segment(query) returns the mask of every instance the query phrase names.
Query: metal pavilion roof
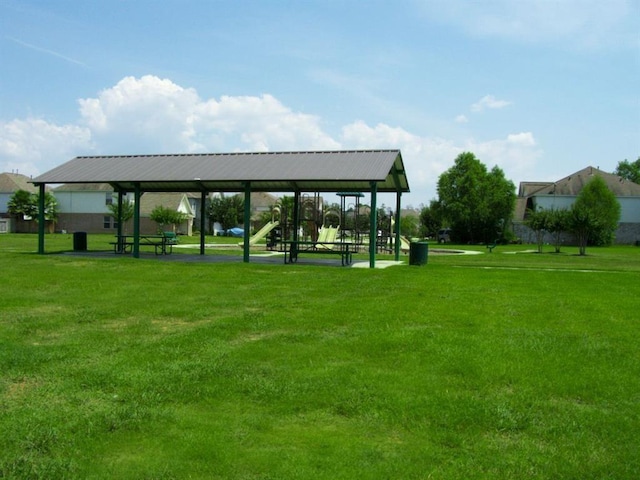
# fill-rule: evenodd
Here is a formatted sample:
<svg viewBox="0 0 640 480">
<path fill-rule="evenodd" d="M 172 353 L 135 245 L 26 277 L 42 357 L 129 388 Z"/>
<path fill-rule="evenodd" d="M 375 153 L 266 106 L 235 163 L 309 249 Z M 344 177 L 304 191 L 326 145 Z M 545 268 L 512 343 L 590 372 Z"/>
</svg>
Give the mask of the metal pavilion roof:
<svg viewBox="0 0 640 480">
<path fill-rule="evenodd" d="M 371 191 L 371 182 L 376 182 L 377 192 L 409 192 L 409 187 L 400 150 L 356 150 L 350 151 L 286 152 L 194 154 L 142 155 L 120 156 L 93 156 L 77 157 L 33 179 L 33 184 L 109 183 L 118 191 L 133 191 L 137 183 L 141 190 L 149 192 L 242 191 L 248 181 L 252 191 L 270 191 L 274 192 L 303 191 L 331 192 L 344 190 Z"/>
</svg>

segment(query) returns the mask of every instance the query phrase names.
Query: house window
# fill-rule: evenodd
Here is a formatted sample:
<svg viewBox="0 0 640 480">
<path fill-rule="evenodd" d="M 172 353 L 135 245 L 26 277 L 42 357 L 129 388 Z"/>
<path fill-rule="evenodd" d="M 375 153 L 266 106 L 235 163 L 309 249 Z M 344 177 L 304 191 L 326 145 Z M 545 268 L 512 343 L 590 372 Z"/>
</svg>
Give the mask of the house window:
<svg viewBox="0 0 640 480">
<path fill-rule="evenodd" d="M 106 205 L 112 205 L 113 203 L 113 193 L 111 192 L 106 192 L 105 206 Z"/>
<path fill-rule="evenodd" d="M 111 217 L 109 216 L 104 216 L 103 219 L 103 225 L 105 229 L 110 229 L 111 227 Z"/>
</svg>

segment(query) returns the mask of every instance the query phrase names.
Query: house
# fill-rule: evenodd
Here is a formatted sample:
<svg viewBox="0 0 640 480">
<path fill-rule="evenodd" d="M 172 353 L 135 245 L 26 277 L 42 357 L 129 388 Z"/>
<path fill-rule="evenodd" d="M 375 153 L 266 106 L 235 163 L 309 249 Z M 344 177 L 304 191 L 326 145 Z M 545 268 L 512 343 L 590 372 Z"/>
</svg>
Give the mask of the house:
<svg viewBox="0 0 640 480">
<path fill-rule="evenodd" d="M 189 236 L 193 235 L 193 227 L 195 215 L 194 211 L 188 199 L 187 194 L 178 192 L 174 193 L 168 192 L 148 192 L 141 196 L 140 214 L 141 218 L 140 223 L 140 231 L 146 233 L 157 233 L 158 226 L 150 217 L 153 211 L 157 207 L 165 207 L 179 212 L 185 214 L 186 218 L 181 224 L 175 226 L 175 233 Z"/>
<path fill-rule="evenodd" d="M 117 221 L 112 216 L 108 206 L 118 201 L 118 196 L 111 185 L 106 183 L 81 183 L 77 184 L 63 184 L 52 191 L 58 202 L 58 228 L 63 231 L 85 231 L 89 233 L 117 233 Z M 189 235 L 193 233 L 193 220 L 195 215 L 186 193 L 163 193 L 147 192 L 141 197 L 140 212 L 140 233 L 152 234 L 157 232 L 159 226 L 149 218 L 154 208 L 158 206 L 174 209 L 187 215 L 187 220 L 175 228 L 178 233 Z M 123 226 L 125 231 L 134 229 L 131 220 Z M 127 194 L 123 197 L 133 202 L 133 194 Z"/>
<path fill-rule="evenodd" d="M 603 179 L 609 190 L 613 192 L 621 206 L 621 216 L 618 229 L 616 230 L 614 242 L 618 244 L 631 244 L 640 240 L 640 185 L 613 174 L 608 173 L 593 167 L 587 167 L 555 182 L 524 182 L 520 183 L 514 219 L 514 234 L 526 242 L 533 241 L 534 236 L 532 231 L 524 224 L 528 210 L 545 209 L 568 209 L 572 206 L 581 190 L 595 175 Z"/>
<path fill-rule="evenodd" d="M 34 222 L 32 220 L 26 221 L 22 219 L 12 218 L 8 211 L 8 204 L 13 194 L 19 190 L 24 190 L 33 193 L 38 193 L 38 189 L 31 183 L 31 179 L 24 175 L 17 173 L 6 173 L 0 173 L 0 233 L 7 233 L 12 232 L 23 233 L 32 231 Z"/>
</svg>

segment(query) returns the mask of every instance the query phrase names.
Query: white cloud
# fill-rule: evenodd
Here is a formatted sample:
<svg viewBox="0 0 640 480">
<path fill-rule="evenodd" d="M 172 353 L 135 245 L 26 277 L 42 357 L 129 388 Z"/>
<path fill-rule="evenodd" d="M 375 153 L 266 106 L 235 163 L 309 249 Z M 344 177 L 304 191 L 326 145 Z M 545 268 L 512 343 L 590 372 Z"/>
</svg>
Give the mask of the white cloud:
<svg viewBox="0 0 640 480">
<path fill-rule="evenodd" d="M 511 134 L 503 139 L 484 141 L 469 140 L 460 142 L 437 138 L 420 137 L 401 128 L 380 124 L 372 127 L 360 121 L 343 127 L 342 140 L 346 148 L 400 148 L 412 192 L 410 201 L 415 205 L 422 203 L 426 204 L 436 196 L 437 179 L 445 171 L 452 166 L 456 157 L 464 151 L 473 152 L 489 169 L 496 165 L 502 168 L 508 178 L 516 182 L 535 176 L 535 167 L 541 152 L 537 148 L 536 142 L 531 132 Z"/>
<path fill-rule="evenodd" d="M 322 131 L 317 117 L 293 112 L 271 95 L 230 97 L 225 95 L 219 99 L 202 100 L 195 90 L 182 88 L 169 80 L 151 76 L 145 76 L 141 78 L 127 77 L 113 87 L 101 92 L 98 97 L 80 100 L 80 108 L 84 123 L 91 129 L 98 144 L 112 152 L 131 151 L 135 153 L 216 151 L 229 150 L 271 150 L 305 148 L 337 148 L 338 144 Z"/>
<path fill-rule="evenodd" d="M 511 134 L 507 136 L 507 142 L 514 145 L 519 145 L 529 147 L 535 146 L 536 144 L 535 140 L 531 132 L 523 132 L 516 134 Z"/>
<path fill-rule="evenodd" d="M 512 104 L 511 102 L 503 100 L 496 99 L 493 95 L 486 95 L 477 102 L 471 105 L 470 110 L 478 113 L 488 109 L 499 109 L 504 108 Z"/>
<path fill-rule="evenodd" d="M 89 129 L 74 125 L 56 125 L 37 118 L 28 118 L 24 120 L 16 119 L 9 122 L 0 122 L 0 171 L 17 171 L 26 175 L 37 175 L 76 155 L 78 151 L 86 151 L 91 149 L 91 133 Z"/>
<path fill-rule="evenodd" d="M 427 202 L 436 195 L 436 185 L 439 175 L 452 166 L 457 155 L 464 151 L 473 151 L 489 168 L 496 164 L 502 167 L 509 178 L 524 178 L 531 173 L 540 153 L 532 132 L 513 133 L 502 139 L 483 141 L 468 140 L 464 141 L 421 136 L 399 127 L 380 123 L 374 126 L 360 120 L 343 126 L 340 132 L 333 136 L 324 131 L 318 117 L 293 111 L 271 95 L 251 96 L 223 96 L 218 99 L 201 99 L 195 90 L 182 87 L 168 80 L 152 76 L 139 78 L 128 77 L 100 93 L 97 97 L 80 100 L 81 124 L 60 126 L 38 119 L 16 120 L 0 124 L 0 157 L 2 170 L 9 171 L 19 168 L 22 173 L 37 175 L 78 155 L 97 154 L 114 154 L 249 151 L 363 149 L 384 148 L 399 148 L 402 153 L 412 193 L 403 198 L 414 205 Z M 485 98 L 484 103 L 490 105 L 501 101 Z"/>
<path fill-rule="evenodd" d="M 456 115 L 455 122 L 458 123 L 468 123 L 469 121 L 469 120 L 466 115 L 462 114 L 461 114 L 457 116 Z"/>
<path fill-rule="evenodd" d="M 533 135 L 531 132 L 522 132 L 515 134 L 509 134 L 506 138 L 481 142 L 470 140 L 466 142 L 465 150 L 473 152 L 489 169 L 495 165 L 499 166 L 505 173 L 506 177 L 516 182 L 519 180 L 529 180 L 534 177 L 537 178 L 536 171 L 536 164 L 542 152 L 537 148 L 537 144 Z"/>
</svg>

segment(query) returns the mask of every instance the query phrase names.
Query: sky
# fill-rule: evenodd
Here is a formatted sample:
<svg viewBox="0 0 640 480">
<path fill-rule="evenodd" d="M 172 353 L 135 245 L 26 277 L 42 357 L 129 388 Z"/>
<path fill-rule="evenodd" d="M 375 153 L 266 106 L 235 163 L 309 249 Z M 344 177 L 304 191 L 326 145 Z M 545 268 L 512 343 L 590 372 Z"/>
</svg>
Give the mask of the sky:
<svg viewBox="0 0 640 480">
<path fill-rule="evenodd" d="M 640 158 L 640 0 L 297 0 L 0 0 L 0 172 L 18 172 L 33 177 L 81 155 L 373 149 L 401 149 L 411 192 L 403 195 L 403 204 L 418 207 L 437 197 L 437 179 L 462 152 L 471 152 L 490 169 L 497 165 L 516 186 L 523 181 L 555 181 L 590 165 L 612 173 L 619 161 Z"/>
</svg>

